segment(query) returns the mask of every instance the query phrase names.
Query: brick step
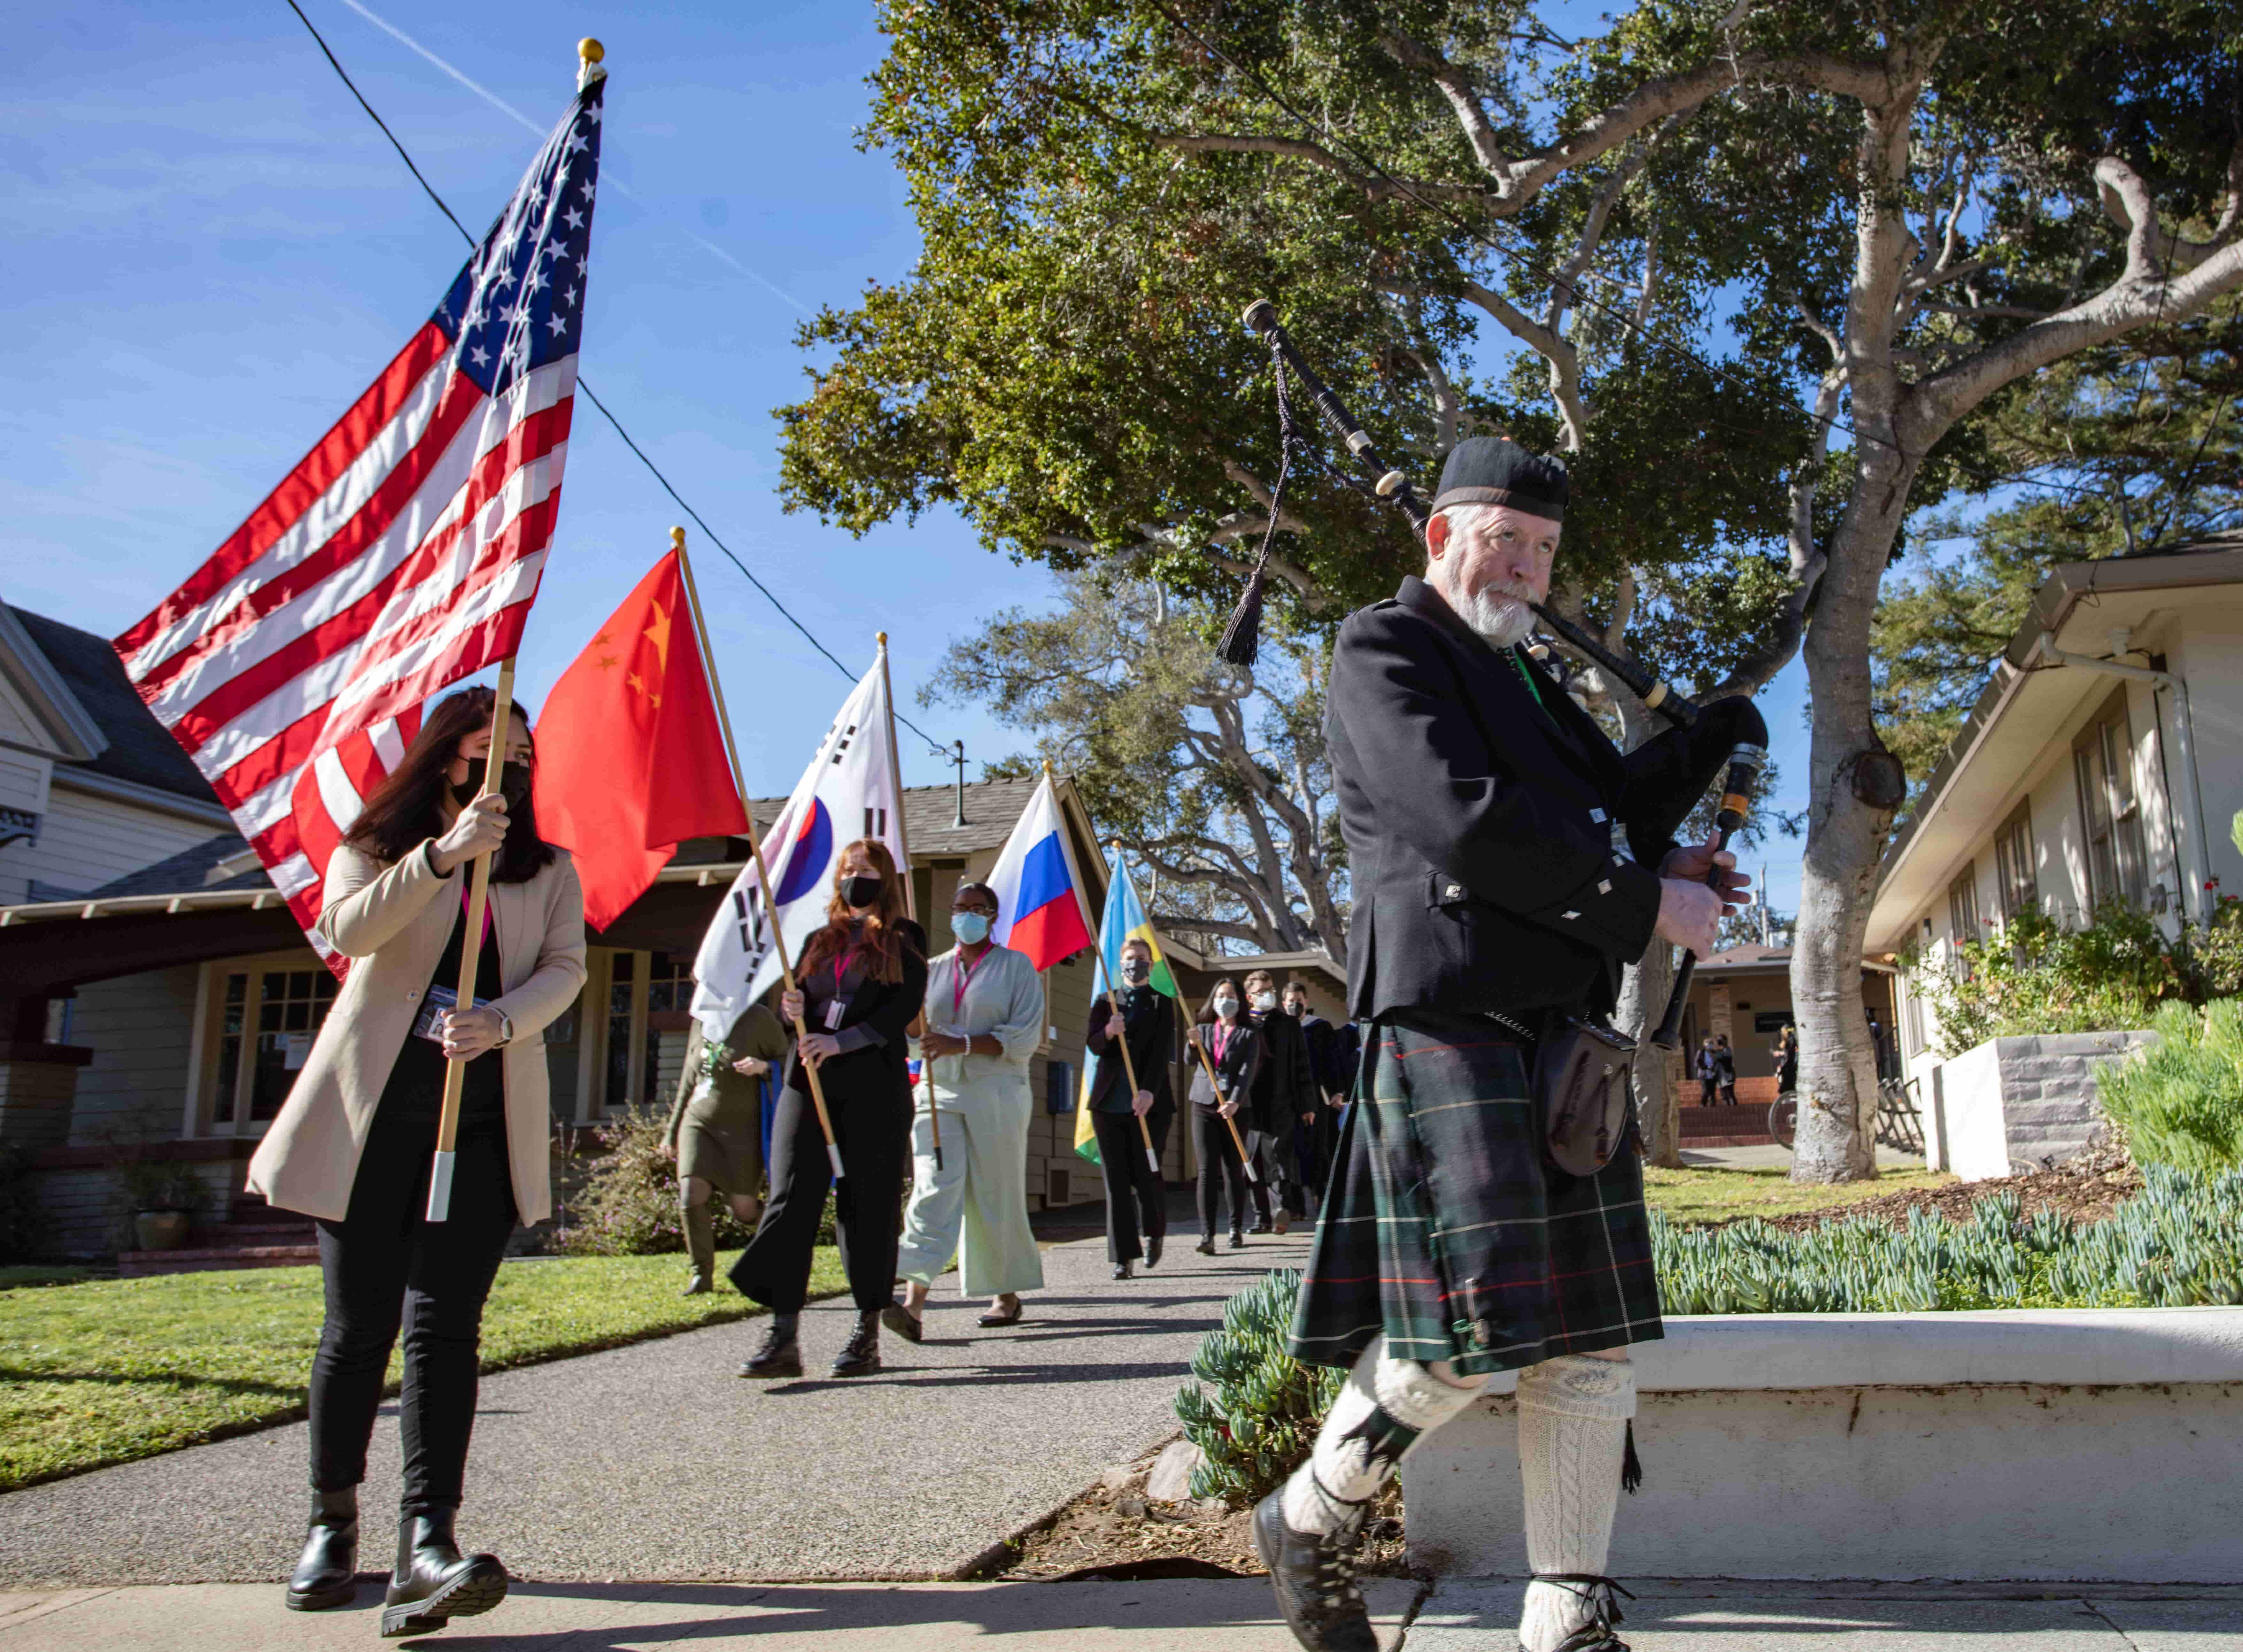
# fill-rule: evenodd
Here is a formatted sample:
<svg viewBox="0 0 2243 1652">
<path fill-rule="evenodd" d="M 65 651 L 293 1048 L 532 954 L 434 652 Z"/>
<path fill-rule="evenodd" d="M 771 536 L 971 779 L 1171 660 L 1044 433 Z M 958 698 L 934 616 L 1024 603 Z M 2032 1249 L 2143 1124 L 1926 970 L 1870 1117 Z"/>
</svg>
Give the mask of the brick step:
<svg viewBox="0 0 2243 1652">
<path fill-rule="evenodd" d="M 256 1223 L 230 1222 L 214 1226 L 199 1227 L 194 1230 L 196 1237 L 208 1241 L 230 1243 L 238 1240 L 248 1243 L 267 1242 L 283 1237 L 302 1236 L 306 1242 L 311 1242 L 316 1232 L 315 1224 L 306 1219 Z"/>
<path fill-rule="evenodd" d="M 118 1276 L 128 1278 L 201 1271 L 318 1265 L 319 1247 L 314 1244 L 237 1246 L 187 1246 L 169 1250 L 120 1252 L 118 1260 Z"/>
<path fill-rule="evenodd" d="M 1717 1135 L 1701 1137 L 1684 1137 L 1679 1144 L 1683 1149 L 1755 1146 L 1776 1145 L 1774 1138 L 1767 1133 L 1753 1134 Z"/>
</svg>

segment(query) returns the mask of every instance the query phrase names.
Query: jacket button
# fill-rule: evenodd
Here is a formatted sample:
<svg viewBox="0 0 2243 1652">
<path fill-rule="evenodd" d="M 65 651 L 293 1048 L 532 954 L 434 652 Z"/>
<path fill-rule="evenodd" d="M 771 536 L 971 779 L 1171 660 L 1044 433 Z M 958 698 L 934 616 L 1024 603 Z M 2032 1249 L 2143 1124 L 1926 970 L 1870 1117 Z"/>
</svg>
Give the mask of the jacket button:
<svg viewBox="0 0 2243 1652">
<path fill-rule="evenodd" d="M 416 1001 L 420 996 L 419 989 L 407 991 L 405 997 L 408 1003 Z"/>
</svg>

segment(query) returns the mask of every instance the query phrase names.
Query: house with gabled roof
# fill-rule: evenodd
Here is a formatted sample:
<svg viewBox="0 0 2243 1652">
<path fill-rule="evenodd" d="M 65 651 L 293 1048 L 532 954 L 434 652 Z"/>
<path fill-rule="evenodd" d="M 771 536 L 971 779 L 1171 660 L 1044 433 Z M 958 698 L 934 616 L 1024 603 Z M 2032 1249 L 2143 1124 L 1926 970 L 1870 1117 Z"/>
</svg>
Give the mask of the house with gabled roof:
<svg viewBox="0 0 2243 1652">
<path fill-rule="evenodd" d="M 336 987 L 201 776 L 138 698 L 105 639 L 0 604 L 0 1147 L 27 1158 L 49 1249 L 57 1253 L 125 1252 L 128 1267 L 308 1259 L 309 1227 L 240 1198 L 245 1167 L 333 1001 Z M 576 1132 L 642 1107 L 667 1110 L 684 1058 L 692 957 L 719 901 L 750 853 L 744 838 L 689 841 L 642 898 L 591 939 L 588 980 L 576 1004 L 546 1030 L 557 1150 Z M 906 789 L 904 802 L 915 906 L 938 952 L 952 944 L 946 915 L 959 882 L 987 876 L 1035 786 L 1031 779 Z M 1087 955 L 1047 971 L 1046 1039 L 1031 1068 L 1039 1105 L 1029 1138 L 1028 1186 L 1033 1208 L 1101 1198 L 1098 1170 L 1072 1152 L 1073 1116 L 1095 973 Z M 190 1256 L 132 1257 L 121 1167 L 136 1159 L 186 1167 L 207 1193 Z M 1088 809 L 1064 776 L 1058 794 L 1094 909 L 1103 898 L 1104 862 Z M 1189 1175 L 1188 1132 L 1175 1132 L 1169 1152 L 1170 1175 Z M 757 818 L 775 819 L 784 798 L 758 802 Z"/>
</svg>

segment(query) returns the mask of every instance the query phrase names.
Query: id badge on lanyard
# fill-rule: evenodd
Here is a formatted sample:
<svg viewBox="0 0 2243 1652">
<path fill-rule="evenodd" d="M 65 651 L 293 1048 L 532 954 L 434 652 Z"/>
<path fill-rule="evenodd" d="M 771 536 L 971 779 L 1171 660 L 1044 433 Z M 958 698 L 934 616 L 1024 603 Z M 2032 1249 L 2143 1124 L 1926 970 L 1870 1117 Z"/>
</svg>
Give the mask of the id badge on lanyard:
<svg viewBox="0 0 2243 1652">
<path fill-rule="evenodd" d="M 833 965 L 835 996 L 829 1000 L 824 1017 L 825 1030 L 828 1031 L 839 1031 L 850 1004 L 850 996 L 840 992 L 840 985 L 845 965 L 845 957 L 837 957 Z"/>
</svg>

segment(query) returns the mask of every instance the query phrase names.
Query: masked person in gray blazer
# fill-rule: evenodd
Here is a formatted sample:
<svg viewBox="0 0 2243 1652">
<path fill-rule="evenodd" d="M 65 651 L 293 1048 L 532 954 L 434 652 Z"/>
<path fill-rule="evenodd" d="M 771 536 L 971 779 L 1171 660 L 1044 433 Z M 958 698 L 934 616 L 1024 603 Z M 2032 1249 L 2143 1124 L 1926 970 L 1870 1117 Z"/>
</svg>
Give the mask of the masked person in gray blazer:
<svg viewBox="0 0 2243 1652">
<path fill-rule="evenodd" d="M 354 1592 L 359 1487 L 392 1350 L 402 1325 L 406 1349 L 400 1407 L 405 1473 L 397 1556 L 381 1615 L 384 1635 L 422 1634 L 498 1604 L 509 1581 L 496 1556 L 459 1553 L 454 1534 L 476 1400 L 481 1312 L 514 1226 L 549 1215 L 548 1078 L 540 1031 L 573 1002 L 585 977 L 582 890 L 568 855 L 538 838 L 529 793 L 534 752 L 525 709 L 517 705 L 505 737 L 505 778 L 501 793 L 477 797 L 492 731 L 495 696 L 478 687 L 441 702 L 394 771 L 374 789 L 328 867 L 314 936 L 353 964 L 287 1099 L 250 1162 L 249 1190 L 317 1219 L 327 1314 L 309 1383 L 312 1522 L 286 1598 L 296 1610 L 346 1606 Z M 448 1220 L 424 1219 L 447 1063 L 466 1062 Z M 488 908 L 478 946 L 477 1004 L 455 1008 L 473 857 L 492 854 Z"/>
</svg>

